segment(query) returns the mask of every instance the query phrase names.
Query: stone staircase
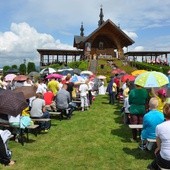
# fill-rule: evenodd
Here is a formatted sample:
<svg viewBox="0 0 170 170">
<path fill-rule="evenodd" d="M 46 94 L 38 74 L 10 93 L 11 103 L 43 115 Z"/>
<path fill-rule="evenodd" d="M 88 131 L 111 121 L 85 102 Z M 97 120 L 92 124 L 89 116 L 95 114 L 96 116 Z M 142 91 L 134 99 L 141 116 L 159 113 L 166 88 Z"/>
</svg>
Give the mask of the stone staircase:
<svg viewBox="0 0 170 170">
<path fill-rule="evenodd" d="M 97 60 L 90 60 L 89 67 L 89 71 L 93 72 L 95 75 L 97 72 L 97 68 L 98 64 Z"/>
</svg>

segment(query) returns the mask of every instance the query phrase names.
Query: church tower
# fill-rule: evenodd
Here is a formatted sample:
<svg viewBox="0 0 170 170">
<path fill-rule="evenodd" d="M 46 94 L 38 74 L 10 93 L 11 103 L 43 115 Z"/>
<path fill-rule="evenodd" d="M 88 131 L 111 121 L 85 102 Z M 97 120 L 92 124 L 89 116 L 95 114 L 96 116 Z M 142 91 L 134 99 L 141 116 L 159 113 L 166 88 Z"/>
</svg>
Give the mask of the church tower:
<svg viewBox="0 0 170 170">
<path fill-rule="evenodd" d="M 100 17 L 100 21 L 99 19 L 98 23 L 99 28 L 104 22 L 103 17 L 104 19 L 103 8 L 102 10 L 102 5 L 101 5 L 99 17 Z"/>
</svg>

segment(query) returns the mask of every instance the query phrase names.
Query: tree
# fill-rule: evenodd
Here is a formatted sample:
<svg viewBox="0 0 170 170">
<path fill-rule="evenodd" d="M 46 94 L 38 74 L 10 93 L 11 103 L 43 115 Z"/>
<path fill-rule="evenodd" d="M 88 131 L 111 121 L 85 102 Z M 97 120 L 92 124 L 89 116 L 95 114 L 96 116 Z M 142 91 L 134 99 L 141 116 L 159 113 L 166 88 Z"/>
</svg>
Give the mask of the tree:
<svg viewBox="0 0 170 170">
<path fill-rule="evenodd" d="M 33 71 L 36 71 L 35 64 L 32 62 L 28 62 L 27 67 L 27 72 L 28 74 Z"/>
<path fill-rule="evenodd" d="M 12 65 L 11 68 L 14 69 L 18 69 L 18 66 L 16 65 Z"/>
<path fill-rule="evenodd" d="M 5 75 L 5 73 L 12 67 L 8 66 L 4 66 L 3 69 L 3 75 Z"/>
<path fill-rule="evenodd" d="M 20 74 L 24 74 L 25 76 L 26 72 L 26 65 L 24 64 L 20 64 L 19 68 Z"/>
</svg>

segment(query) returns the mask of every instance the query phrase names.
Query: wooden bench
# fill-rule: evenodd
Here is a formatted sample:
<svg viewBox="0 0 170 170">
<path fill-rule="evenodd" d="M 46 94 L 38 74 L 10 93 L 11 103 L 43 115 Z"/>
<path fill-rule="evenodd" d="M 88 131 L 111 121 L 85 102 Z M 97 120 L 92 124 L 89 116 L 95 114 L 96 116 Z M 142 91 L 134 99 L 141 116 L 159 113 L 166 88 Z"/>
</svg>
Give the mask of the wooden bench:
<svg viewBox="0 0 170 170">
<path fill-rule="evenodd" d="M 47 122 L 52 120 L 49 118 L 32 118 L 30 119 L 34 122 Z"/>
<path fill-rule="evenodd" d="M 39 130 L 39 134 L 40 133 L 42 129 L 41 130 L 41 123 L 46 122 L 50 122 L 50 124 L 49 129 L 51 126 L 51 119 L 49 118 L 34 118 L 36 117 L 30 119 L 34 122 L 34 124 L 38 125 L 37 124 L 40 126 Z"/>
<path fill-rule="evenodd" d="M 27 140 L 28 142 L 29 140 L 29 131 L 31 130 L 35 130 L 40 126 L 38 125 L 31 125 L 27 127 L 24 129 L 23 129 L 18 126 L 12 126 L 8 123 L 4 123 L 0 122 L 0 128 L 1 126 L 4 130 L 7 129 L 11 129 L 9 130 L 15 129 L 19 129 L 20 133 L 19 135 L 21 140 L 20 142 L 23 146 L 24 144 L 24 140 L 23 135 L 24 137 L 24 132 L 26 132 Z M 35 134 L 37 137 L 37 130 Z"/>
<path fill-rule="evenodd" d="M 147 138 L 147 141 L 150 142 L 155 143 L 156 141 L 156 139 L 153 139 Z"/>
<path fill-rule="evenodd" d="M 141 124 L 129 124 L 129 128 L 134 129 L 142 129 L 143 127 L 143 125 Z"/>
</svg>

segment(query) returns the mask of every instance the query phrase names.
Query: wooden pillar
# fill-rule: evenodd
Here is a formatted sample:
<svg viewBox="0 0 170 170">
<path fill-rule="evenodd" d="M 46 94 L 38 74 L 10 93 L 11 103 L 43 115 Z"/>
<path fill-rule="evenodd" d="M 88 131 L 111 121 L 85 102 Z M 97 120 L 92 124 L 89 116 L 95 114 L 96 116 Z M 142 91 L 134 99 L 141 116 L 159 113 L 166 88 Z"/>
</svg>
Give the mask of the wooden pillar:
<svg viewBox="0 0 170 170">
<path fill-rule="evenodd" d="M 43 61 L 43 56 L 44 55 L 40 54 L 40 67 L 43 66 L 44 62 Z"/>
<path fill-rule="evenodd" d="M 74 61 L 76 61 L 76 57 L 77 57 L 75 54 Z"/>
<path fill-rule="evenodd" d="M 59 62 L 58 59 L 58 53 L 57 56 L 57 64 Z"/>
<path fill-rule="evenodd" d="M 67 59 L 68 55 L 66 53 L 66 65 L 68 61 L 68 57 Z"/>
<path fill-rule="evenodd" d="M 49 65 L 49 56 L 48 54 L 48 58 L 47 63 L 48 61 L 47 65 Z"/>
</svg>

